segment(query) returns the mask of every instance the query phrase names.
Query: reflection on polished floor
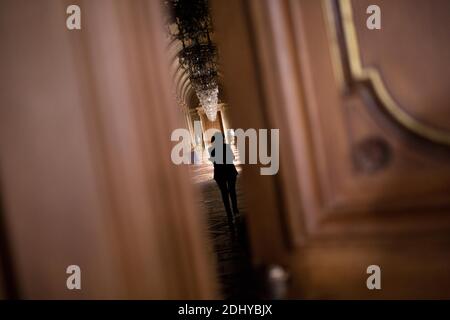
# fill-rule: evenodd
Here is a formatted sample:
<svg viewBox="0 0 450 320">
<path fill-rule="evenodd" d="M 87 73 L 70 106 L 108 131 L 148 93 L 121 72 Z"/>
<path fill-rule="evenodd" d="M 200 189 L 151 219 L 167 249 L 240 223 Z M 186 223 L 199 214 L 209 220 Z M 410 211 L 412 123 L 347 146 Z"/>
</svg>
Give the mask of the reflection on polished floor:
<svg viewBox="0 0 450 320">
<path fill-rule="evenodd" d="M 191 172 L 196 185 L 200 188 L 202 213 L 207 215 L 207 221 L 209 238 L 212 243 L 211 249 L 214 253 L 216 259 L 217 271 L 222 294 L 225 299 L 251 298 L 256 297 L 256 292 L 250 259 L 250 253 L 248 249 L 247 235 L 244 222 L 246 210 L 240 179 L 238 176 L 236 189 L 241 218 L 233 228 L 228 223 L 226 214 L 219 190 L 216 183 L 212 178 L 213 174 L 213 169 L 211 164 L 202 164 L 193 166 Z"/>
</svg>

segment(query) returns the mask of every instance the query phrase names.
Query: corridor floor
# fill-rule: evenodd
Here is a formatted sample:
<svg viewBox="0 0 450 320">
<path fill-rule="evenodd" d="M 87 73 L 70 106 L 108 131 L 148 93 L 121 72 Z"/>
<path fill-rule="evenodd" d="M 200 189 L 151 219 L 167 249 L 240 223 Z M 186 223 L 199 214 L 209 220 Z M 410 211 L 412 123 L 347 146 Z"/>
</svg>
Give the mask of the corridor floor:
<svg viewBox="0 0 450 320">
<path fill-rule="evenodd" d="M 212 166 L 207 164 L 195 166 L 192 171 L 192 175 L 201 192 L 201 197 L 200 201 L 203 213 L 207 215 L 208 229 L 209 236 L 216 259 L 218 276 L 223 298 L 228 299 L 255 298 L 255 288 L 252 270 L 248 248 L 247 235 L 245 225 L 245 204 L 241 187 L 240 178 L 238 177 L 236 188 L 239 208 L 241 217 L 233 228 L 229 225 L 224 207 L 219 190 L 215 182 L 212 178 Z"/>
</svg>

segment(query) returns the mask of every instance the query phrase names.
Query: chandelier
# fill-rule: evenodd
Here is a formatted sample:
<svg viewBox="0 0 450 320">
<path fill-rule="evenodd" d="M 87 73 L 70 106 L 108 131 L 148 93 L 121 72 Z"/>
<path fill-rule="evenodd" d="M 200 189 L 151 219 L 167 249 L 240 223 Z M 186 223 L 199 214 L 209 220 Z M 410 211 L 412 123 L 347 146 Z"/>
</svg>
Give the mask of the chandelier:
<svg viewBox="0 0 450 320">
<path fill-rule="evenodd" d="M 176 28 L 170 31 L 171 35 L 182 43 L 182 48 L 178 55 L 181 66 L 187 70 L 190 81 L 195 91 L 200 103 L 207 117 L 211 121 L 215 121 L 217 112 L 218 102 L 217 63 L 217 49 L 210 39 L 210 34 L 212 31 L 212 27 L 207 0 L 167 0 L 166 4 L 171 13 L 171 24 L 175 24 Z"/>
</svg>

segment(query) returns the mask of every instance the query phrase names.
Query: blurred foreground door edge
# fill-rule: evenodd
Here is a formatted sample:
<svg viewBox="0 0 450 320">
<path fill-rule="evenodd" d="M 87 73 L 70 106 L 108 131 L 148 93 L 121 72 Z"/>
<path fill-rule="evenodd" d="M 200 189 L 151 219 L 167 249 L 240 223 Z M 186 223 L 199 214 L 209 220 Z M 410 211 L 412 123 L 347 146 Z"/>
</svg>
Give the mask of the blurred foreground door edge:
<svg viewBox="0 0 450 320">
<path fill-rule="evenodd" d="M 170 160 L 170 133 L 183 125 L 171 94 L 161 9 L 157 1 L 100 0 L 96 1 L 41 1 L 7 0 L 0 3 L 0 70 L 0 150 L 3 220 L 11 254 L 4 257 L 14 269 L 14 284 L 20 298 L 35 299 L 98 299 L 137 298 L 141 299 L 212 298 L 217 296 L 211 257 L 207 249 L 204 228 L 186 168 L 174 166 Z M 76 3 L 81 9 L 81 29 L 67 30 L 66 25 L 66 6 Z M 81 290 L 70 290 L 66 287 L 67 267 L 77 265 L 81 271 Z M 4 292 L 3 297 L 11 297 L 10 292 Z"/>
</svg>

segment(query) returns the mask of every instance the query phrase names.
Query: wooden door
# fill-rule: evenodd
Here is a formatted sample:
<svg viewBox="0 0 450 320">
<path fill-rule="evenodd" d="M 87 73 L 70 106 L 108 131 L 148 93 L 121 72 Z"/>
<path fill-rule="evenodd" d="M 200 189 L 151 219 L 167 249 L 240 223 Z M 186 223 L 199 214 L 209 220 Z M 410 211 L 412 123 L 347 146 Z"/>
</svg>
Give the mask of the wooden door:
<svg viewBox="0 0 450 320">
<path fill-rule="evenodd" d="M 2 188 L 0 278 L 0 297 L 16 297 L 30 299 L 98 299 L 137 298 L 141 299 L 216 298 L 215 282 L 211 258 L 206 246 L 203 221 L 196 205 L 196 197 L 185 167 L 175 166 L 170 160 L 171 147 L 170 134 L 175 129 L 184 127 L 171 93 L 162 15 L 159 1 L 140 0 L 54 1 L 5 0 L 0 2 L 0 174 Z M 66 25 L 66 9 L 71 3 L 81 7 L 81 30 L 67 30 Z M 81 290 L 69 290 L 66 285 L 68 265 L 78 265 L 81 269 Z M 14 271 L 14 279 L 4 266 Z"/>
<path fill-rule="evenodd" d="M 258 166 L 245 165 L 243 177 L 249 211 L 249 225 L 255 265 L 282 265 L 290 275 L 289 296 L 299 298 L 450 298 L 450 92 L 447 87 L 450 82 L 450 9 L 448 1 L 404 0 L 393 1 L 337 0 L 272 0 L 226 1 L 215 0 L 213 4 L 213 13 L 229 99 L 231 119 L 237 128 L 280 128 L 280 170 L 277 176 L 260 176 Z M 381 268 L 381 290 L 369 290 L 366 285 L 367 267 L 374 264 Z M 381 9 L 381 30 L 369 30 L 366 26 L 368 5 L 378 5 Z"/>
</svg>

